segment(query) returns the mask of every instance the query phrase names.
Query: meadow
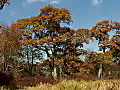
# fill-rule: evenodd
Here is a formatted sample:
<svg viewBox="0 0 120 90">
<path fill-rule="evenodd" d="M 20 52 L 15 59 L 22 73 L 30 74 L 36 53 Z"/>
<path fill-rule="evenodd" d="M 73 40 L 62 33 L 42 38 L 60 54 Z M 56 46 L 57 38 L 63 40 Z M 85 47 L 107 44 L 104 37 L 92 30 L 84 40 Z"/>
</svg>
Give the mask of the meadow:
<svg viewBox="0 0 120 90">
<path fill-rule="evenodd" d="M 69 80 L 65 80 L 60 83 L 56 85 L 44 84 L 42 84 L 42 83 L 35 87 L 25 87 L 25 90 L 120 90 L 120 80 L 102 80 L 92 81 L 88 81 L 80 80 L 82 81 Z"/>
</svg>

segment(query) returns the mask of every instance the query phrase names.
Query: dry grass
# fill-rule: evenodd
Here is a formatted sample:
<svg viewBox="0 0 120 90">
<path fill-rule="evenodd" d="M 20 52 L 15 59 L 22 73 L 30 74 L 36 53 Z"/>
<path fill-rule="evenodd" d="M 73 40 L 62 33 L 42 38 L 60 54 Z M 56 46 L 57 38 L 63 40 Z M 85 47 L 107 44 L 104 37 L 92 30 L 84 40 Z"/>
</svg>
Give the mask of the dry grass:
<svg viewBox="0 0 120 90">
<path fill-rule="evenodd" d="M 120 80 L 105 80 L 91 81 L 79 81 L 69 80 L 65 80 L 60 83 L 56 85 L 44 84 L 41 83 L 41 84 L 35 87 L 27 87 L 26 90 L 120 90 Z"/>
</svg>

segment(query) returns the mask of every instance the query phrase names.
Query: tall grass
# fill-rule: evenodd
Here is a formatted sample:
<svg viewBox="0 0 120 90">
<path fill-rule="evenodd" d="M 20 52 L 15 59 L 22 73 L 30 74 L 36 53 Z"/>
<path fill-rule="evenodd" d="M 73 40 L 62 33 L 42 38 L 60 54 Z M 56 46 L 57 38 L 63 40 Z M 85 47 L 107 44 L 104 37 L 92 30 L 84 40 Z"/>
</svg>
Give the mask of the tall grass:
<svg viewBox="0 0 120 90">
<path fill-rule="evenodd" d="M 120 90 L 120 80 L 105 80 L 91 81 L 81 81 L 69 80 L 65 80 L 60 83 L 56 85 L 45 84 L 41 84 L 35 87 L 27 87 L 26 90 Z"/>
</svg>

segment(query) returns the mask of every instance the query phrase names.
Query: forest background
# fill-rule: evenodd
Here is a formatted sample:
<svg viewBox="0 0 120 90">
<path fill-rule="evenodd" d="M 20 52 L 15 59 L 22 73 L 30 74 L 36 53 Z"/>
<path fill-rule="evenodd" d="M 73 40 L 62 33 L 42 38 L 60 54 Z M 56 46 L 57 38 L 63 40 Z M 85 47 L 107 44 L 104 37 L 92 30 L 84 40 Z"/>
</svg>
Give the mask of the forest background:
<svg viewBox="0 0 120 90">
<path fill-rule="evenodd" d="M 72 0 L 69 3 L 59 4 L 65 1 L 58 1 L 44 0 L 40 2 L 44 7 L 41 8 L 37 15 L 32 15 L 36 12 L 34 8 L 41 7 L 37 2 L 41 1 L 33 0 L 28 0 L 20 3 L 17 1 L 13 2 L 13 5 L 6 7 L 0 11 L 1 16 L 0 20 L 1 20 L 0 47 L 1 52 L 0 55 L 1 61 L 0 66 L 1 64 L 0 72 L 4 73 L 9 75 L 11 72 L 13 76 L 17 77 L 36 76 L 40 75 L 45 76 L 50 76 L 55 79 L 61 78 L 60 79 L 64 78 L 71 79 L 80 79 L 85 78 L 90 79 L 94 79 L 97 77 L 101 79 L 104 78 L 119 78 L 119 69 L 120 51 L 119 53 L 120 48 L 119 44 L 120 34 L 119 36 L 120 23 L 113 19 L 119 20 L 117 9 L 119 7 L 116 5 L 112 7 L 109 11 L 104 8 L 105 6 L 109 7 L 108 2 L 98 0 L 86 1 L 81 0 L 82 4 L 77 6 L 78 2 L 73 2 L 77 5 L 73 5 Z M 43 3 L 50 3 L 51 5 L 46 6 Z M 13 6 L 19 6 L 22 5 L 19 9 Z M 95 19 L 98 23 L 93 25 Z M 34 63 L 36 60 L 43 61 Z M 82 13 L 79 14 L 80 8 Z M 63 4 L 64 8 L 60 8 Z M 26 4 L 29 7 L 25 7 Z M 34 4 L 36 7 L 33 8 Z M 91 24 L 92 28 L 89 27 Z M 113 1 L 108 1 L 111 3 Z M 96 11 L 96 13 L 92 11 Z"/>
</svg>

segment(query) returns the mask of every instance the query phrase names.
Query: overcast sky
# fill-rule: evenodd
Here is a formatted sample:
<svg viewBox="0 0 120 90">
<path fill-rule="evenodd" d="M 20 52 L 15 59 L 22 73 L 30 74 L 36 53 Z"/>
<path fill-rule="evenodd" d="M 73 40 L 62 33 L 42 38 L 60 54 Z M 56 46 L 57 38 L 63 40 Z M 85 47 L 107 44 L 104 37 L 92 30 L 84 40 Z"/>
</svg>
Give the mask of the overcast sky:
<svg viewBox="0 0 120 90">
<path fill-rule="evenodd" d="M 9 5 L 5 5 L 4 9 L 2 10 L 0 10 L 0 21 L 6 24 L 10 24 L 9 25 L 13 22 L 16 22 L 16 20 L 24 18 L 30 18 L 30 17 L 39 15 L 40 11 L 39 13 L 40 8 L 42 8 L 50 4 L 54 4 L 55 7 L 60 8 L 65 8 L 70 9 L 73 22 L 74 23 L 69 26 L 73 29 L 84 28 L 88 28 L 89 30 L 93 26 L 98 22 L 104 20 L 120 21 L 120 11 L 119 13 L 120 7 L 120 0 L 11 0 L 11 4 Z M 93 47 L 94 50 L 97 50 L 95 49 L 97 48 Z M 92 46 L 94 45 L 93 43 Z"/>
</svg>

